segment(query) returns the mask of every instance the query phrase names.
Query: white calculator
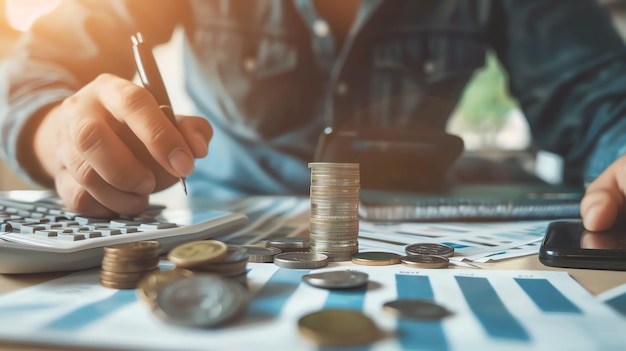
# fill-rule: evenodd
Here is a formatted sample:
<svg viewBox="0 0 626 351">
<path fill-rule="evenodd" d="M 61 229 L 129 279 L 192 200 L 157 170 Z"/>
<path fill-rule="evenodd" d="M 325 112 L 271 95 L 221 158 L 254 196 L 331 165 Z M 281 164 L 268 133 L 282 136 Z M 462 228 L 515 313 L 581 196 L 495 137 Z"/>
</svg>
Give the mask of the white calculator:
<svg viewBox="0 0 626 351">
<path fill-rule="evenodd" d="M 72 271 L 100 266 L 102 260 L 105 246 L 136 241 L 153 240 L 161 242 L 163 253 L 184 242 L 211 238 L 227 234 L 243 227 L 248 222 L 245 214 L 207 209 L 174 208 L 158 205 L 152 205 L 141 215 L 134 217 L 121 217 L 112 219 L 92 218 L 65 209 L 54 196 L 40 196 L 48 192 L 21 192 L 0 192 L 0 274 L 31 273 L 63 271 Z"/>
</svg>

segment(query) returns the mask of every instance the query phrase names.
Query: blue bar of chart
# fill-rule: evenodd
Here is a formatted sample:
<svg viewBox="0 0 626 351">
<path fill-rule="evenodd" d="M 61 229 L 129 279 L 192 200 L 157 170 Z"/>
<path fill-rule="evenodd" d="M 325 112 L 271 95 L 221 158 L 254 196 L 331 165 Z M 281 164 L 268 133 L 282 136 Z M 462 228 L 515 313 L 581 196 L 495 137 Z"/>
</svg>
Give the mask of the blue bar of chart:
<svg viewBox="0 0 626 351">
<path fill-rule="evenodd" d="M 544 312 L 556 312 L 580 314 L 583 312 L 579 308 L 568 299 L 547 280 L 543 279 L 515 278 L 515 280 L 518 284 L 541 310 Z"/>
<path fill-rule="evenodd" d="M 403 318 L 399 318 L 397 327 L 399 335 L 399 341 L 403 349 L 416 350 L 449 350 L 441 321 L 416 321 Z M 429 277 L 417 275 L 395 274 L 397 295 L 398 299 L 419 299 L 434 300 L 434 295 Z"/>
<path fill-rule="evenodd" d="M 274 273 L 269 280 L 259 291 L 252 300 L 249 306 L 249 314 L 252 318 L 278 316 L 289 298 L 297 288 L 301 281 L 302 277 L 310 272 L 309 270 L 303 270 L 279 268 Z"/>
<path fill-rule="evenodd" d="M 44 329 L 63 331 L 73 331 L 86 326 L 103 318 L 110 314 L 116 310 L 133 302 L 137 301 L 136 290 L 118 290 L 106 299 L 96 301 L 85 305 L 76 309 L 53 321 L 47 325 Z"/>
<path fill-rule="evenodd" d="M 529 335 L 522 325 L 508 310 L 487 278 L 478 277 L 456 276 L 455 278 L 470 308 L 484 329 L 487 334 L 495 338 L 511 339 L 525 341 L 530 339 Z"/>
</svg>

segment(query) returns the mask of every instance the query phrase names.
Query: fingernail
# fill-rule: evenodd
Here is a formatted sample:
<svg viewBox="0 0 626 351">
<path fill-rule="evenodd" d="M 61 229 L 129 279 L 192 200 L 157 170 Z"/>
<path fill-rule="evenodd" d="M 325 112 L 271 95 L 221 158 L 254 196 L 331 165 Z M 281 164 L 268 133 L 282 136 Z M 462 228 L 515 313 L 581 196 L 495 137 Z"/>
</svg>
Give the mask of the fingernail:
<svg viewBox="0 0 626 351">
<path fill-rule="evenodd" d="M 193 158 L 181 149 L 176 149 L 169 154 L 169 160 L 171 165 L 177 173 L 181 176 L 186 176 L 190 174 L 193 170 L 194 166 L 194 162 Z"/>
<path fill-rule="evenodd" d="M 597 227 L 598 207 L 599 206 L 594 205 L 590 205 L 585 211 L 582 215 L 583 222 L 583 226 L 588 229 Z"/>
</svg>

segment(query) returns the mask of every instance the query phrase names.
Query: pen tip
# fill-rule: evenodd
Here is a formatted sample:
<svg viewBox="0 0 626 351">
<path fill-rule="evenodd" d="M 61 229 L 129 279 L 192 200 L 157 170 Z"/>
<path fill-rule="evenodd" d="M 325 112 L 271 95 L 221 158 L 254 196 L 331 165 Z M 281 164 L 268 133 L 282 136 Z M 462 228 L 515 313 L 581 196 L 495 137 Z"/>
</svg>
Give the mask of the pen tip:
<svg viewBox="0 0 626 351">
<path fill-rule="evenodd" d="M 185 195 L 188 196 L 188 194 L 185 178 L 180 178 L 180 182 L 183 188 Z"/>
</svg>

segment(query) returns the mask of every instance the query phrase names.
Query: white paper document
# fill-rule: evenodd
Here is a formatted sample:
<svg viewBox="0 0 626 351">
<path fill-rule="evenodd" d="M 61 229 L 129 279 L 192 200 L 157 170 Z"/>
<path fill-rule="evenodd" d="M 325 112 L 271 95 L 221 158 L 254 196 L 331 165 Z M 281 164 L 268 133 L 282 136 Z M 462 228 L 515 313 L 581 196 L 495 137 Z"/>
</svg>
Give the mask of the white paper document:
<svg viewBox="0 0 626 351">
<path fill-rule="evenodd" d="M 537 253 L 549 221 L 483 222 L 464 223 L 460 222 L 428 223 L 378 223 L 361 221 L 359 232 L 359 251 L 386 251 L 404 254 L 405 245 L 421 242 L 440 243 L 455 247 L 455 255 L 452 259 L 452 264 L 463 265 L 462 261 L 473 262 L 487 262 L 528 255 Z M 308 220 L 310 208 L 310 199 L 301 197 L 253 197 L 236 203 L 225 210 L 244 213 L 249 217 L 249 225 L 239 231 L 220 238 L 232 244 L 253 244 L 266 239 L 307 234 L 309 229 Z"/>
<path fill-rule="evenodd" d="M 311 312 L 331 308 L 359 310 L 371 317 L 388 337 L 373 344 L 349 349 L 359 350 L 626 350 L 626 320 L 614 310 L 594 297 L 564 272 L 544 271 L 430 270 L 409 269 L 399 265 L 378 267 L 343 264 L 317 271 L 351 268 L 369 274 L 370 282 L 366 289 L 346 290 L 324 290 L 301 283 L 301 277 L 311 271 L 280 268 L 272 264 L 251 263 L 248 267 L 248 286 L 252 297 L 245 316 L 233 324 L 213 329 L 197 329 L 168 325 L 155 318 L 145 303 L 139 300 L 133 290 L 112 290 L 99 286 L 99 270 L 78 272 L 49 282 L 0 296 L 1 339 L 6 340 L 88 347 L 154 350 L 319 350 L 316 346 L 299 336 L 297 325 L 298 319 Z M 399 298 L 414 298 L 434 301 L 450 311 L 451 315 L 441 320 L 420 321 L 397 318 L 381 309 L 384 303 Z"/>
<path fill-rule="evenodd" d="M 626 318 L 626 284 L 624 284 L 598 295 L 597 298 L 615 310 L 619 313 Z"/>
</svg>

